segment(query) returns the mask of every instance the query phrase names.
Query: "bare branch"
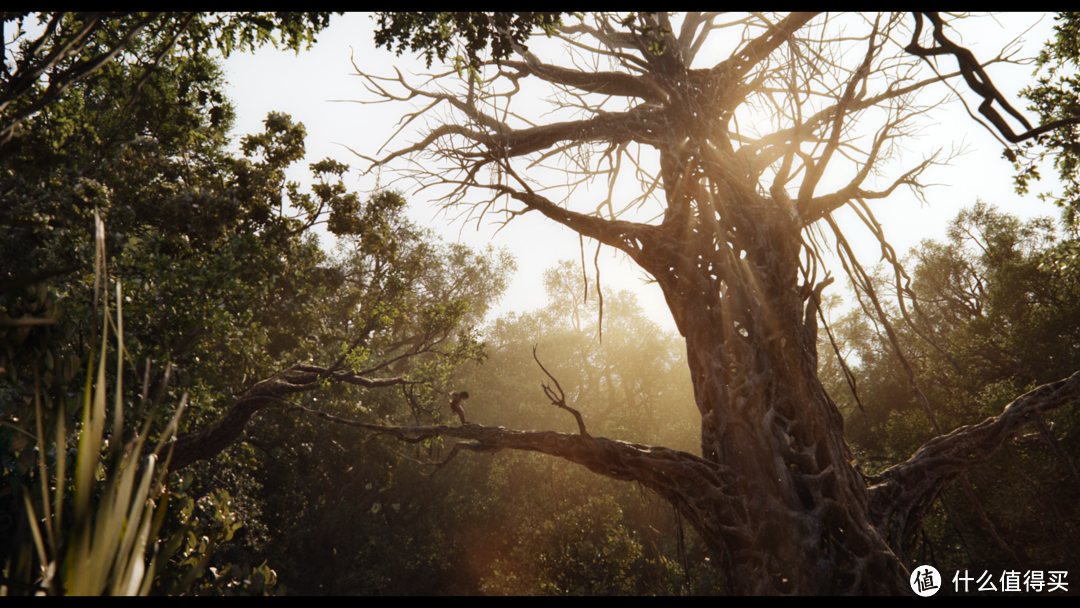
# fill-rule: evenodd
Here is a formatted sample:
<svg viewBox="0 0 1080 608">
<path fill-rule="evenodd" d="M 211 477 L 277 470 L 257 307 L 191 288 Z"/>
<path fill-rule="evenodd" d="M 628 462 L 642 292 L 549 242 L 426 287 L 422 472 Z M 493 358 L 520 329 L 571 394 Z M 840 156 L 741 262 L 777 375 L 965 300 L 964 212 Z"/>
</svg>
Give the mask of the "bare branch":
<svg viewBox="0 0 1080 608">
<path fill-rule="evenodd" d="M 805 13 L 792 13 L 783 19 L 768 31 L 747 44 L 735 55 L 714 67 L 714 71 L 731 71 L 734 77 L 740 78 L 746 74 L 756 65 L 789 39 L 793 34 L 820 13 L 807 12 Z"/>
<path fill-rule="evenodd" d="M 537 77 L 551 84 L 572 87 L 586 92 L 627 97 L 637 97 L 652 103 L 662 103 L 667 99 L 667 95 L 659 85 L 649 76 L 634 76 L 617 72 L 583 72 L 542 63 L 532 52 L 526 54 L 525 61 L 502 61 L 503 65 Z"/>
<path fill-rule="evenodd" d="M 800 206 L 808 204 L 829 160 L 839 145 L 841 128 L 848 104 L 853 100 L 857 86 L 863 85 L 870 74 L 870 69 L 876 50 L 875 40 L 877 35 L 879 22 L 875 21 L 864 60 L 848 82 L 843 95 L 834 114 L 832 132 L 825 150 L 817 162 L 812 164 L 808 167 L 806 176 L 799 191 L 798 200 Z M 864 168 L 867 173 L 873 162 L 873 157 L 866 164 Z M 879 147 L 880 137 L 875 146 L 875 151 Z"/>
<path fill-rule="evenodd" d="M 998 90 L 970 50 L 956 45 L 944 33 L 945 23 L 938 13 L 922 13 L 914 12 L 915 24 L 910 44 L 904 49 L 913 55 L 919 56 L 929 63 L 929 57 L 948 54 L 956 59 L 966 83 L 974 91 L 984 99 L 979 106 L 979 112 L 985 116 L 1002 136 L 1012 143 L 1018 143 L 1035 137 L 1061 127 L 1080 123 L 1080 117 L 1062 119 L 1033 128 L 1024 116 L 1010 104 Z M 921 46 L 919 41 L 922 31 L 924 14 L 934 26 L 933 37 L 938 46 L 927 48 Z M 1019 134 L 1015 133 L 1010 125 L 993 106 L 996 101 L 1027 130 Z"/>
<path fill-rule="evenodd" d="M 702 491 L 715 491 L 717 498 L 733 491 L 732 484 L 735 477 L 729 469 L 688 453 L 661 447 L 641 445 L 581 434 L 569 434 L 550 431 L 522 431 L 471 424 L 466 426 L 383 426 L 344 419 L 305 408 L 297 409 L 330 422 L 364 429 L 412 443 L 441 436 L 469 440 L 469 443 L 458 443 L 448 458 L 439 463 L 422 463 L 442 468 L 462 449 L 475 452 L 492 453 L 505 449 L 538 452 L 558 457 L 584 466 L 594 472 L 620 481 L 635 481 L 662 494 L 669 495 L 691 481 L 702 484 Z"/>
<path fill-rule="evenodd" d="M 547 384 L 541 383 L 542 389 L 553 405 L 570 412 L 575 418 L 577 422 L 580 435 L 589 436 L 584 424 L 583 419 L 579 411 L 568 406 L 565 399 L 565 394 L 557 380 L 546 369 L 539 360 L 536 352 L 537 348 L 534 344 L 533 351 L 534 359 L 548 377 L 553 381 L 558 392 L 558 397 Z"/>
</svg>

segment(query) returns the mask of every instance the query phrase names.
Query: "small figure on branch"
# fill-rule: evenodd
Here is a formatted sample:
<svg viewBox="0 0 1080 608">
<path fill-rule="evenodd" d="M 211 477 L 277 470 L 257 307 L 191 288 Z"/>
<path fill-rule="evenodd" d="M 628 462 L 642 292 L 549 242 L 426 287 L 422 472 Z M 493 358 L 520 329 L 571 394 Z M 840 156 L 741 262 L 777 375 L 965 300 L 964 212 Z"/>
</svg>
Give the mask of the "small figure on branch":
<svg viewBox="0 0 1080 608">
<path fill-rule="evenodd" d="M 467 391 L 457 392 L 451 393 L 451 399 L 450 407 L 460 418 L 462 425 L 466 425 L 469 424 L 465 417 L 465 413 L 461 405 L 462 401 L 469 398 L 469 395 Z"/>
</svg>

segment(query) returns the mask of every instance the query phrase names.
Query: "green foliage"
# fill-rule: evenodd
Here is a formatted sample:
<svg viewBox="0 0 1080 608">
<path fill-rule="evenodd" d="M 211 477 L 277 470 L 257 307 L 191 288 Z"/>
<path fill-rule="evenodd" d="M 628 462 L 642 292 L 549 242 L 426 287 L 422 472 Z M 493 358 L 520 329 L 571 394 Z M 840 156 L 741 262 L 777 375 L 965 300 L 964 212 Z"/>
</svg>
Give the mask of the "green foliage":
<svg viewBox="0 0 1080 608">
<path fill-rule="evenodd" d="M 570 463 L 554 462 L 541 456 L 513 454 L 492 465 L 484 491 L 487 497 L 478 496 L 475 502 L 482 505 L 477 520 L 497 523 L 502 533 L 467 542 L 471 553 L 481 553 L 485 559 L 475 559 L 481 571 L 478 591 L 486 595 L 670 595 L 717 592 L 715 584 L 697 570 L 689 582 L 676 547 L 680 530 L 670 510 L 657 499 L 646 497 L 629 484 L 597 479 L 593 474 Z M 692 534 L 687 543 L 688 562 L 702 564 L 703 548 Z"/>
<path fill-rule="evenodd" d="M 266 538 L 251 541 L 252 548 L 274 557 L 283 582 L 298 593 L 357 594 L 437 593 L 445 588 L 449 557 L 442 546 L 444 520 L 419 517 L 431 509 L 446 513 L 437 500 L 446 485 L 427 479 L 394 448 L 381 447 L 360 430 L 302 418 L 283 412 L 270 412 L 253 423 L 250 443 L 258 448 L 248 472 L 258 485 L 250 491 L 260 500 Z M 465 362 L 482 360 L 482 346 L 471 326 L 478 323 L 506 286 L 514 262 L 503 252 L 473 252 L 459 245 L 442 245 L 398 215 L 384 212 L 379 230 L 344 239 L 336 255 L 347 276 L 337 294 L 349 307 L 321 314 L 325 324 L 365 339 L 340 343 L 345 365 L 363 375 L 406 375 L 418 383 L 404 392 L 372 391 L 359 402 L 339 385 L 305 399 L 304 405 L 343 417 L 375 423 L 427 423 L 444 420 L 447 413 L 444 400 L 452 370 Z M 401 200 L 388 195 L 372 201 L 373 205 Z"/>
<path fill-rule="evenodd" d="M 218 547 L 233 540 L 244 524 L 233 509 L 231 496 L 225 490 L 214 490 L 201 497 L 190 496 L 194 475 L 189 472 L 176 481 L 170 500 L 179 507 L 172 508 L 164 527 L 171 531 L 165 550 L 174 557 L 159 567 L 152 592 L 173 595 L 179 593 L 194 595 L 276 595 L 285 593 L 285 586 L 277 586 L 277 574 L 264 562 L 255 568 L 250 562 L 231 563 L 230 557 L 237 551 L 219 551 Z"/>
<path fill-rule="evenodd" d="M 305 232 L 332 211 L 340 214 L 357 205 L 355 194 L 341 194 L 344 165 L 327 160 L 312 166 L 321 181 L 310 195 L 284 180 L 284 168 L 304 155 L 304 127 L 282 114 L 270 114 L 265 131 L 242 139 L 243 156 L 235 159 L 225 151 L 232 112 L 223 96 L 220 69 L 204 55 L 188 57 L 175 52 L 162 61 L 172 72 L 151 74 L 133 108 L 125 108 L 117 90 L 125 90 L 141 77 L 138 69 L 118 60 L 28 121 L 29 129 L 5 148 L 0 164 L 5 183 L 4 238 L 0 240 L 0 280 L 17 281 L 26 276 L 55 275 L 63 279 L 50 289 L 68 312 L 69 324 L 55 331 L 52 360 L 86 351 L 86 312 L 91 306 L 87 279 L 89 216 L 95 205 L 101 208 L 109 227 L 106 242 L 112 273 L 130 286 L 127 295 L 129 348 L 135 361 L 150 358 L 179 372 L 172 380 L 187 387 L 195 408 L 186 423 L 200 426 L 217 416 L 212 404 L 230 394 L 243 379 L 266 375 L 280 357 L 298 347 L 316 348 L 320 320 L 309 315 L 318 300 L 342 284 L 342 274 Z M 211 106 L 227 109 L 215 122 Z M 33 350 L 43 356 L 47 345 L 33 344 Z M 26 314 L 18 303 L 11 314 Z"/>
<path fill-rule="evenodd" d="M 456 364 L 482 358 L 482 345 L 474 328 L 505 287 L 514 262 L 505 252 L 474 252 L 460 245 L 442 245 L 406 220 L 404 197 L 385 191 L 363 200 L 341 183 L 348 166 L 329 159 L 310 165 L 318 183 L 307 193 L 285 179 L 285 168 L 304 156 L 304 127 L 284 114 L 269 114 L 263 132 L 243 138 L 239 157 L 226 150 L 232 110 L 223 94 L 220 68 L 203 53 L 187 54 L 181 44 L 146 79 L 136 63 L 120 56 L 25 122 L 26 128 L 0 152 L 2 238 L 0 242 L 0 333 L 0 415 L 19 424 L 34 420 L 30 383 L 37 368 L 48 392 L 41 396 L 49 412 L 67 391 L 93 336 L 93 211 L 96 206 L 107 219 L 103 253 L 109 257 L 112 276 L 124 282 L 125 361 L 154 361 L 134 366 L 153 394 L 190 396 L 181 432 L 213 425 L 235 401 L 237 392 L 293 363 L 314 360 L 332 364 L 338 356 L 370 377 L 406 374 L 420 383 L 408 393 L 365 396 L 362 409 L 372 421 L 423 415 Z M 213 461 L 189 468 L 170 499 L 177 508 L 161 522 L 164 547 L 178 556 L 158 563 L 153 593 L 239 594 L 272 592 L 279 564 L 292 561 L 270 547 L 289 546 L 283 537 L 308 528 L 311 501 L 328 503 L 321 468 L 347 479 L 350 467 L 372 456 L 370 449 L 342 459 L 339 446 L 364 443 L 353 434 L 347 440 L 291 413 L 273 412 L 252 424 L 248 439 Z M 33 475 L 34 443 L 19 432 L 0 434 L 5 475 Z M 335 386 L 310 397 L 309 406 L 359 418 L 347 387 Z M 335 255 L 321 251 L 309 229 L 325 221 L 342 239 Z M 0 487 L 3 516 L 18 512 L 10 484 Z M 110 391 L 138 402 L 133 388 L 112 381 L 117 370 L 109 369 Z M 377 450 L 371 464 L 390 468 L 396 460 Z M 160 421 L 144 429 L 152 439 L 168 433 Z M 298 462 L 282 475 L 277 458 Z M 124 96 L 131 86 L 142 86 L 138 97 Z M 132 419 L 144 420 L 147 412 L 136 408 Z"/>
<path fill-rule="evenodd" d="M 193 53 L 202 52 L 212 44 L 226 57 L 233 52 L 253 51 L 269 42 L 276 48 L 285 48 L 297 52 L 308 49 L 317 41 L 317 34 L 328 25 L 331 15 L 343 13 L 317 12 L 274 12 L 270 13 L 240 12 L 236 13 L 212 13 L 199 15 L 189 28 L 190 34 L 180 43 Z"/>
<path fill-rule="evenodd" d="M 1037 85 L 1024 88 L 1020 94 L 1031 102 L 1028 109 L 1038 114 L 1042 124 L 1080 116 L 1080 74 L 1076 73 L 1080 65 L 1080 48 L 1076 42 L 1080 37 L 1080 12 L 1061 12 L 1055 18 L 1055 38 L 1047 42 L 1037 59 Z M 1060 196 L 1050 192 L 1039 194 L 1043 200 L 1052 200 L 1062 208 L 1065 221 L 1074 231 L 1078 226 L 1080 207 L 1080 124 L 1073 123 L 1056 129 L 1039 137 L 1037 142 L 1026 142 L 1021 149 L 1026 155 L 1012 158 L 1018 174 L 1015 179 L 1018 193 L 1027 193 L 1032 182 L 1040 179 L 1037 163 L 1051 155 L 1064 189 Z"/>
<path fill-rule="evenodd" d="M 100 347 L 88 357 L 85 386 L 81 392 L 49 391 L 51 357 L 26 357 L 33 368 L 33 417 L 8 416 L 0 432 L 0 455 L 6 465 L 0 479 L 15 504 L 6 506 L 4 515 L 20 519 L 20 524 L 4 533 L 2 592 L 89 595 L 128 595 L 152 592 L 185 593 L 270 593 L 277 579 L 265 564 L 253 571 L 245 563 L 244 578 L 223 577 L 207 567 L 218 544 L 230 540 L 242 525 L 230 508 L 228 492 L 217 490 L 196 500 L 186 494 L 194 477 L 188 474 L 166 480 L 167 451 L 161 452 L 166 441 L 173 436 L 186 400 L 186 394 L 150 455 L 145 447 L 159 402 L 149 403 L 149 372 L 145 375 L 137 406 L 124 408 L 123 371 L 124 348 L 120 290 L 117 286 L 117 321 L 109 323 L 107 290 L 100 293 L 105 316 Z M 107 393 L 106 360 L 110 342 L 109 327 L 116 327 L 114 405 L 111 423 L 106 412 Z M 103 226 L 98 219 L 95 285 L 103 285 Z M 73 426 L 68 418 L 68 402 L 78 402 L 82 422 Z M 50 428 L 54 441 L 46 451 L 45 430 Z M 37 469 L 18 465 L 37 456 Z M 142 427 L 130 432 L 124 429 L 125 409 L 130 426 Z M 226 563 L 235 573 L 239 567 Z M 46 391 L 41 393 L 43 375 Z"/>
<path fill-rule="evenodd" d="M 188 58 L 205 57 L 214 49 L 227 57 L 232 51 L 250 51 L 267 43 L 295 50 L 310 47 L 317 33 L 329 24 L 330 13 L 157 13 L 50 13 L 4 12 L 1 17 L 5 63 L 10 56 L 12 63 L 0 71 L 0 112 L 4 113 L 0 127 L 0 150 L 19 132 L 34 128 L 21 123 L 61 99 L 70 88 L 94 87 L 99 79 L 113 85 L 110 97 L 101 101 L 116 101 L 129 108 L 139 102 L 147 81 L 170 78 L 169 60 L 178 53 Z M 118 64 L 135 78 L 123 86 L 103 69 L 116 69 Z M 216 123 L 227 110 L 218 104 L 209 111 L 209 118 Z M 88 114 L 81 126 L 89 127 L 100 117 Z M 198 98 L 201 104 L 210 99 L 220 104 L 222 100 L 208 94 Z"/>
<path fill-rule="evenodd" d="M 59 401 L 47 426 L 37 380 L 32 397 L 36 412 L 32 422 L 14 417 L 4 424 L 7 436 L 16 433 L 32 440 L 28 445 L 9 444 L 3 456 L 37 455 L 37 468 L 32 476 L 27 468 L 2 473 L 8 491 L 24 500 L 24 533 L 15 535 L 13 546 L 6 550 L 2 591 L 35 592 L 76 595 L 135 595 L 149 592 L 158 555 L 157 539 L 166 509 L 165 468 L 158 462 L 163 440 L 140 466 L 140 458 L 148 426 L 124 440 L 121 375 L 118 371 L 112 426 L 107 440 L 106 356 L 109 342 L 108 289 L 101 292 L 104 311 L 101 346 L 96 350 L 96 374 L 94 356 L 88 358 L 85 384 L 80 398 L 82 415 L 78 430 L 68 435 L 64 400 Z M 101 223 L 97 219 L 98 253 L 95 284 L 102 282 Z M 117 370 L 123 369 L 123 334 L 117 335 Z M 166 438 L 173 432 L 183 407 L 182 402 L 166 431 Z M 43 362 L 46 370 L 53 366 L 50 351 Z M 54 440 L 47 451 L 46 426 Z M 119 304 L 115 327 L 123 327 Z M 69 445 L 73 446 L 69 469 Z"/>
<path fill-rule="evenodd" d="M 490 44 L 492 57 L 497 61 L 509 57 L 517 46 L 527 50 L 526 41 L 534 30 L 539 29 L 549 34 L 561 24 L 563 12 L 378 12 L 379 28 L 375 35 L 376 45 L 394 50 L 400 56 L 406 49 L 422 54 L 429 68 L 435 58 L 444 62 L 454 46 L 460 44 L 464 46 L 453 59 L 459 68 L 468 67 L 474 74 L 483 62 L 481 56 Z"/>
<path fill-rule="evenodd" d="M 568 501 L 553 505 L 553 510 L 528 516 L 515 529 L 523 535 L 516 539 L 507 559 L 497 559 L 490 565 L 490 575 L 481 580 L 481 589 L 485 594 L 506 595 L 542 594 L 547 595 L 626 595 L 638 591 L 637 567 L 643 566 L 642 546 L 622 523 L 622 509 L 611 494 L 585 498 L 584 505 Z"/>
</svg>

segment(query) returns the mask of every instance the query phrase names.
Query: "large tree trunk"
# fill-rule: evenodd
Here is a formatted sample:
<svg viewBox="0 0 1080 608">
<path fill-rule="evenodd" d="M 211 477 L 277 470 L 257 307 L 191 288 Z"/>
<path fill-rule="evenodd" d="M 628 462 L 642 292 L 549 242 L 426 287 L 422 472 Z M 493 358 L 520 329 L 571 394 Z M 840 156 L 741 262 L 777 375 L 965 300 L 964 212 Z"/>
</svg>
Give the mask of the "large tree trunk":
<svg viewBox="0 0 1080 608">
<path fill-rule="evenodd" d="M 724 210 L 716 222 L 708 222 L 714 206 L 701 192 L 693 207 L 708 211 L 691 215 L 678 248 L 662 237 L 644 247 L 641 257 L 660 284 L 686 343 L 696 401 L 702 418 L 702 457 L 739 473 L 738 493 L 720 500 L 673 500 L 695 526 L 722 564 L 730 590 L 742 594 L 900 593 L 908 589 L 906 570 L 881 537 L 869 517 L 869 499 L 865 481 L 854 468 L 854 457 L 843 437 L 843 418 L 817 378 L 815 290 L 798 282 L 798 258 L 801 228 L 794 214 L 783 213 L 784 202 L 745 192 L 740 195 L 727 191 L 741 200 L 714 205 Z"/>
</svg>

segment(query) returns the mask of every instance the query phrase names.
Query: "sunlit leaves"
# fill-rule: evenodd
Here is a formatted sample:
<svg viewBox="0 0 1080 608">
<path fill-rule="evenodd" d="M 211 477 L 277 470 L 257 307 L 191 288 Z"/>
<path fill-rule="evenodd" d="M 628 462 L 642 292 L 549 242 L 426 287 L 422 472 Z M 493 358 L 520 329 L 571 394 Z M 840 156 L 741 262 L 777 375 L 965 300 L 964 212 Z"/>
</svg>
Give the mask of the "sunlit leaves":
<svg viewBox="0 0 1080 608">
<path fill-rule="evenodd" d="M 379 28 L 375 36 L 376 45 L 393 50 L 399 55 L 408 50 L 421 53 L 429 68 L 435 58 L 444 62 L 457 45 L 462 46 L 457 62 L 476 70 L 482 62 L 482 54 L 490 46 L 492 58 L 497 60 L 509 57 L 516 46 L 527 48 L 527 39 L 534 30 L 549 31 L 561 24 L 562 12 L 382 12 L 378 14 Z"/>
<path fill-rule="evenodd" d="M 1047 42 L 1037 61 L 1039 72 L 1045 71 L 1045 75 L 1039 77 L 1037 85 L 1023 89 L 1020 94 L 1031 102 L 1027 109 L 1038 113 L 1043 124 L 1080 115 L 1080 76 L 1075 72 L 1080 66 L 1080 47 L 1077 42 L 1080 37 L 1080 12 L 1061 12 L 1055 18 L 1055 38 Z M 1033 157 L 1013 159 L 1018 174 L 1015 179 L 1018 193 L 1026 193 L 1031 182 L 1040 180 L 1037 163 L 1050 155 L 1064 188 L 1061 193 L 1046 192 L 1039 195 L 1045 200 L 1052 200 L 1062 208 L 1065 221 L 1075 229 L 1078 225 L 1080 210 L 1080 125 L 1071 124 L 1052 131 L 1040 137 L 1038 143 L 1040 147 Z M 1034 145 L 1029 144 L 1024 148 L 1024 152 L 1037 150 Z"/>
</svg>

